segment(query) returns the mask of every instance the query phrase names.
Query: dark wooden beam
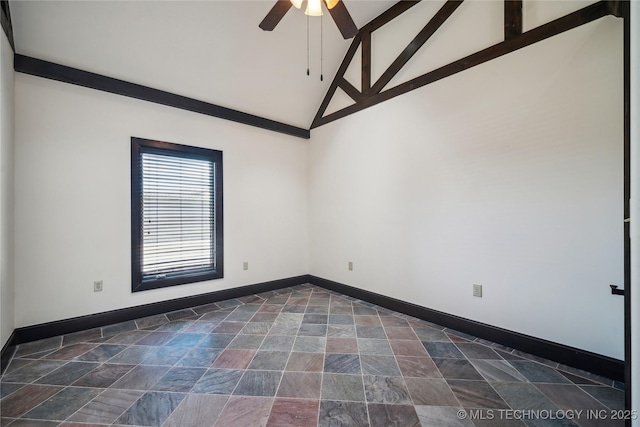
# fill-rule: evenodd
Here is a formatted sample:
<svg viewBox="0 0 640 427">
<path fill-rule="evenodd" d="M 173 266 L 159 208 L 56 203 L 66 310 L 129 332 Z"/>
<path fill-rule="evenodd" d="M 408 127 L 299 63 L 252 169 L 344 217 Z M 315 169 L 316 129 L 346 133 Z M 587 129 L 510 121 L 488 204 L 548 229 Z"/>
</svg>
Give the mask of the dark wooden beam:
<svg viewBox="0 0 640 427">
<path fill-rule="evenodd" d="M 522 0 L 504 0 L 504 30 L 505 40 L 508 40 L 523 33 L 522 26 Z"/>
<path fill-rule="evenodd" d="M 630 0 L 608 0 L 609 9 L 611 14 L 619 18 L 623 18 L 628 19 L 629 14 Z"/>
<path fill-rule="evenodd" d="M 606 16 L 611 14 L 606 0 L 602 0 L 584 8 L 505 41 L 487 48 L 413 79 L 385 91 L 363 98 L 360 102 L 328 115 L 314 120 L 311 129 L 315 128 L 408 92 L 507 54 Z"/>
<path fill-rule="evenodd" d="M 15 53 L 15 47 L 13 31 L 10 9 L 9 0 L 0 0 L 0 24 L 7 37 L 10 44 Z"/>
<path fill-rule="evenodd" d="M 363 94 L 359 91 L 350 83 L 345 79 L 341 77 L 338 82 L 338 87 L 339 87 L 356 102 L 358 102 L 363 98 Z"/>
<path fill-rule="evenodd" d="M 413 56 L 453 13 L 462 3 L 463 0 L 448 0 L 403 51 L 385 71 L 371 89 L 371 93 L 375 94 L 380 92 Z"/>
<path fill-rule="evenodd" d="M 339 81 L 344 75 L 356 52 L 362 41 L 362 35 L 366 32 L 370 33 L 381 27 L 420 2 L 420 0 L 401 0 L 367 24 L 361 29 L 352 42 L 322 102 L 314 118 L 313 123 L 315 123 L 322 118 L 338 86 Z"/>
<path fill-rule="evenodd" d="M 361 28 L 361 32 L 365 30 L 371 32 L 372 32 L 394 19 L 398 16 L 406 11 L 420 2 L 420 0 L 403 0 L 399 1 L 386 11 L 381 14 L 377 17 Z"/>
<path fill-rule="evenodd" d="M 361 91 L 366 94 L 370 91 L 371 87 L 371 32 L 365 30 L 361 35 L 362 39 L 361 46 Z"/>
<path fill-rule="evenodd" d="M 97 74 L 26 56 L 14 54 L 14 65 L 15 71 L 36 76 L 120 95 L 177 108 L 224 119 L 306 139 L 310 139 L 310 131 L 308 130 L 217 105 L 164 91 Z"/>
<path fill-rule="evenodd" d="M 353 40 L 336 74 L 336 76 L 332 82 L 317 112 L 313 122 L 315 122 L 323 116 L 331 100 L 334 95 L 340 81 L 343 77 L 357 50 L 360 44 L 362 30 Z"/>
</svg>

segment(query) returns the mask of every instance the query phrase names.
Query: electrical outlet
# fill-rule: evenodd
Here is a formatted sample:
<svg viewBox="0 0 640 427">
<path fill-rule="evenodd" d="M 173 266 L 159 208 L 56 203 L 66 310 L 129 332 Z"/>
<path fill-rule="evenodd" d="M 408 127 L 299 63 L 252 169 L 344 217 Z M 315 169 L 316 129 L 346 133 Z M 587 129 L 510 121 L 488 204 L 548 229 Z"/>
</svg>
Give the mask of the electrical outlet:
<svg viewBox="0 0 640 427">
<path fill-rule="evenodd" d="M 101 292 L 103 289 L 103 281 L 101 280 L 97 281 L 94 281 L 93 286 L 94 293 L 95 292 Z"/>
<path fill-rule="evenodd" d="M 248 270 L 249 266 L 249 264 L 246 260 L 244 263 L 243 261 L 243 270 Z"/>
<path fill-rule="evenodd" d="M 474 284 L 473 287 L 473 296 L 476 297 L 482 297 L 482 285 L 476 284 Z"/>
<path fill-rule="evenodd" d="M 354 262 L 350 261 L 348 263 L 348 269 L 349 271 L 353 271 L 353 263 Z"/>
</svg>

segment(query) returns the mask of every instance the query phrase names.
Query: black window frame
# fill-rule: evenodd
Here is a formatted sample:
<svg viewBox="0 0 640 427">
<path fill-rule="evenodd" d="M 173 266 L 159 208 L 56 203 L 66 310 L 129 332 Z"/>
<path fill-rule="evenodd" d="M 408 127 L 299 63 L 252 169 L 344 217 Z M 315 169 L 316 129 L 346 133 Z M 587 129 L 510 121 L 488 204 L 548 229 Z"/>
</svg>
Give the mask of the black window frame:
<svg viewBox="0 0 640 427">
<path fill-rule="evenodd" d="M 131 137 L 131 246 L 132 292 L 136 292 L 210 280 L 224 278 L 223 233 L 223 160 L 222 151 L 140 138 Z M 142 228 L 142 153 L 157 153 L 179 157 L 210 161 L 215 165 L 212 185 L 214 201 L 213 217 L 215 238 L 214 259 L 215 267 L 209 270 L 178 273 L 161 278 L 156 277 L 152 279 L 142 274 L 142 255 L 143 251 Z"/>
</svg>

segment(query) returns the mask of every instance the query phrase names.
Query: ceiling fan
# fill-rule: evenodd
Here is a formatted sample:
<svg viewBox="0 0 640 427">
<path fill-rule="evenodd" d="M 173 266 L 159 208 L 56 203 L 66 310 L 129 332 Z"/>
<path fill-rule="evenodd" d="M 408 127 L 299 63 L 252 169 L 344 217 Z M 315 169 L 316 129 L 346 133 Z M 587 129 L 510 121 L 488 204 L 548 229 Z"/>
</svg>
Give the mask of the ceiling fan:
<svg viewBox="0 0 640 427">
<path fill-rule="evenodd" d="M 353 37 L 358 33 L 358 29 L 346 8 L 342 0 L 278 0 L 273 7 L 259 25 L 260 28 L 266 31 L 272 31 L 292 6 L 297 8 L 301 8 L 304 1 L 308 2 L 305 14 L 312 16 L 318 16 L 322 15 L 322 4 L 324 3 L 341 33 L 344 38 L 348 39 Z"/>
</svg>

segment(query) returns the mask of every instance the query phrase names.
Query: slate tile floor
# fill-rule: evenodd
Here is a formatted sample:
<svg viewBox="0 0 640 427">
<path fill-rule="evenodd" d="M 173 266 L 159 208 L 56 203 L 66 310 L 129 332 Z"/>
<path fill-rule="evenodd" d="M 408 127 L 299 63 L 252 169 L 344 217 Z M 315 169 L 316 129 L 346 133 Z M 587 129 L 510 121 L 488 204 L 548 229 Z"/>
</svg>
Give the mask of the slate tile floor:
<svg viewBox="0 0 640 427">
<path fill-rule="evenodd" d="M 0 426 L 173 426 L 177 427 L 330 426 L 621 426 L 609 418 L 579 417 L 561 419 L 580 410 L 608 411 L 623 409 L 624 394 L 619 383 L 538 358 L 310 285 L 304 285 L 221 302 L 20 345 L 1 381 Z M 464 408 L 468 418 L 457 415 Z"/>
</svg>

